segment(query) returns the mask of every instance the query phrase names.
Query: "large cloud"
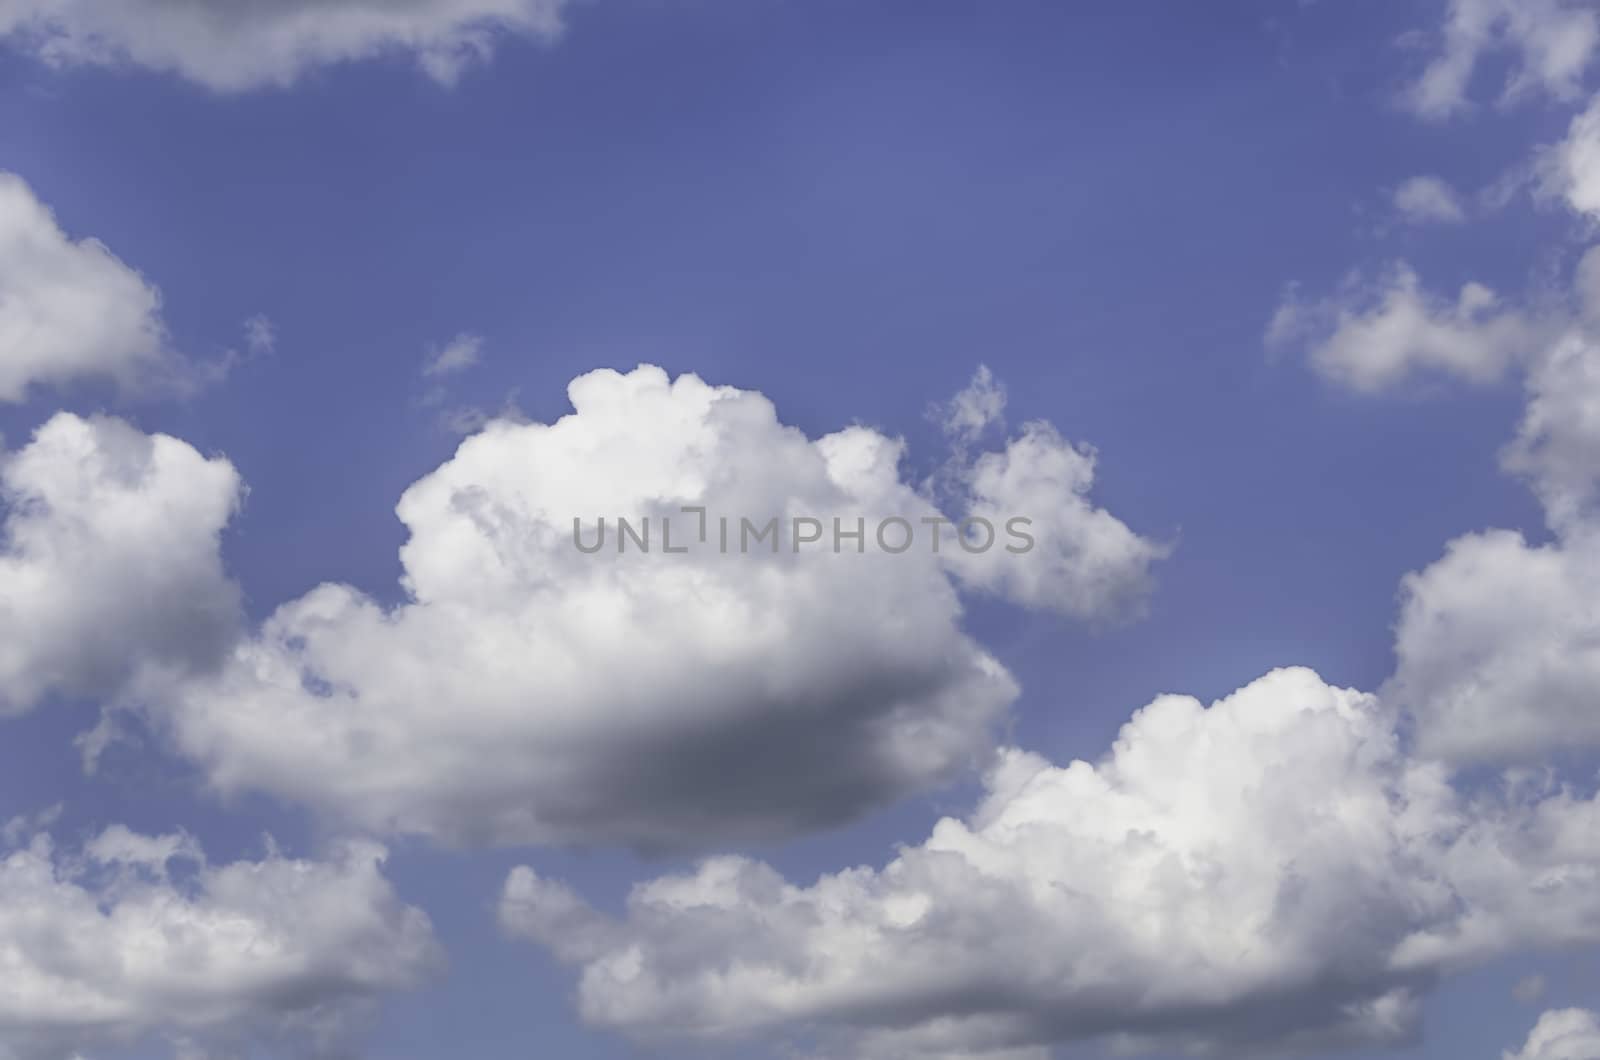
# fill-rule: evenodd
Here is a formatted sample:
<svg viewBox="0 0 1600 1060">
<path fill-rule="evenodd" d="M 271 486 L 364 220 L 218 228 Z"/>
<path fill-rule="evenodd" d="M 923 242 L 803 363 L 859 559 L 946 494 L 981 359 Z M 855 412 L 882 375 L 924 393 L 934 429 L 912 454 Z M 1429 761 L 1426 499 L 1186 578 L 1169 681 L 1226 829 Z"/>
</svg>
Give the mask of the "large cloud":
<svg viewBox="0 0 1600 1060">
<path fill-rule="evenodd" d="M 882 869 L 856 868 L 796 886 L 763 864 L 727 856 L 636 887 L 620 920 L 591 909 L 563 886 L 522 867 L 511 873 L 502 898 L 502 924 L 584 967 L 578 997 L 586 1021 L 636 1034 L 731 1039 L 776 1029 L 841 1038 L 830 1051 L 892 1056 L 973 1053 L 1085 1038 L 1210 1049 L 1231 1055 L 1255 1046 L 1401 1041 L 1415 1034 L 1417 1001 L 1441 972 L 1516 947 L 1600 940 L 1600 856 L 1591 840 L 1600 817 L 1595 805 L 1562 792 L 1510 793 L 1474 805 L 1452 791 L 1440 769 L 1402 754 L 1393 713 L 1371 696 L 1329 686 L 1308 670 L 1280 670 L 1207 708 L 1185 696 L 1163 696 L 1133 717 L 1104 761 L 1058 767 L 1025 752 L 1008 752 L 989 776 L 987 798 L 967 820 L 943 819 L 924 844 L 906 849 Z"/>
<path fill-rule="evenodd" d="M 363 826 L 463 842 L 614 841 L 645 847 L 685 847 L 779 835 L 840 821 L 981 763 L 1015 687 L 1006 670 L 962 632 L 954 575 L 965 572 L 989 589 L 1076 614 L 1123 607 L 1143 583 L 1155 552 L 1087 502 L 1088 458 L 1039 428 L 1016 439 L 993 471 L 980 464 L 970 505 L 1036 504 L 1036 554 L 1005 554 L 1002 528 L 990 562 L 1043 562 L 1042 573 L 1017 579 L 968 570 L 969 555 L 947 526 L 933 549 L 933 505 L 900 479 L 901 444 L 860 426 L 814 440 L 781 423 L 763 396 L 646 369 L 592 372 L 569 387 L 575 413 L 552 425 L 497 422 L 464 442 L 452 460 L 408 489 L 397 510 L 412 535 L 401 553 L 410 601 L 389 611 L 349 587 L 327 584 L 284 606 L 216 674 L 145 691 L 181 747 L 224 789 L 257 788 L 306 802 Z M 618 553 L 615 518 L 651 519 L 652 551 Z M 584 554 L 574 539 L 574 520 L 591 546 L 602 516 L 611 530 L 600 553 Z M 775 517 L 781 533 L 740 550 L 745 524 L 762 529 Z M 814 518 L 822 541 L 801 546 L 793 532 L 793 518 Z M 662 518 L 671 517 L 671 554 L 664 553 Z M 730 553 L 720 551 L 725 517 Z"/>
<path fill-rule="evenodd" d="M 20 401 L 31 385 L 56 385 L 83 378 L 107 378 L 127 390 L 183 384 L 186 370 L 172 351 L 161 315 L 158 290 L 95 239 L 73 240 L 63 232 L 50 212 L 18 176 L 0 170 L 0 402 Z M 5 4 L 0 0 L 0 25 L 4 18 Z"/>
<path fill-rule="evenodd" d="M 1543 1014 L 1519 1051 L 1503 1053 L 1503 1060 L 1595 1060 L 1600 1057 L 1600 1017 L 1593 1012 L 1580 1009 L 1551 1010 Z"/>
<path fill-rule="evenodd" d="M 370 1003 L 383 993 L 417 985 L 441 960 L 427 915 L 402 903 L 380 872 L 384 850 L 369 843 L 342 843 L 326 861 L 296 860 L 273 853 L 261 860 L 210 866 L 192 840 L 180 835 L 144 836 L 114 826 L 74 852 L 60 850 L 44 835 L 0 858 L 0 1060 L 65 1060 L 91 1048 L 125 1045 L 153 1035 L 195 1048 L 214 1043 L 229 1050 L 253 1039 L 292 1034 L 300 1055 L 334 1047 Z"/>
<path fill-rule="evenodd" d="M 223 574 L 217 538 L 237 506 L 241 486 L 233 467 L 221 458 L 206 458 L 182 441 L 163 435 L 145 435 L 120 420 L 57 414 L 20 450 L 0 458 L 0 716 L 27 710 L 51 692 L 85 696 L 113 695 L 141 668 L 186 672 L 219 662 L 237 628 L 237 589 Z"/>
<path fill-rule="evenodd" d="M 270 85 L 288 85 L 311 68 L 389 53 L 411 56 L 433 79 L 452 83 L 466 67 L 490 57 L 497 37 L 507 33 L 547 42 L 561 34 L 564 0 L 231 0 L 117 0 L 0 0 L 0 37 L 8 36 L 53 66 L 130 64 L 174 73 L 215 90 L 236 91 Z"/>
</svg>

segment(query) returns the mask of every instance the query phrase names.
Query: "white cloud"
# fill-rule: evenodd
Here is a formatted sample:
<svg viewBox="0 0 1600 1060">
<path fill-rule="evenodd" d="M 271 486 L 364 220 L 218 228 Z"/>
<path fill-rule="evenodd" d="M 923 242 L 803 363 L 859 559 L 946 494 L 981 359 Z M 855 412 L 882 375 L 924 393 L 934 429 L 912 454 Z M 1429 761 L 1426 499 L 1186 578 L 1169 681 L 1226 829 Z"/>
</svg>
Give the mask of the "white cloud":
<svg viewBox="0 0 1600 1060">
<path fill-rule="evenodd" d="M 1551 1010 L 1543 1014 L 1521 1049 L 1515 1052 L 1507 1051 L 1502 1054 L 1504 1060 L 1600 1060 L 1600 1016 L 1593 1012 L 1579 1009 Z"/>
<path fill-rule="evenodd" d="M 112 695 L 143 665 L 187 671 L 219 661 L 236 631 L 238 591 L 222 572 L 217 538 L 238 504 L 241 486 L 232 465 L 219 458 L 207 459 L 185 443 L 164 435 L 146 435 L 117 419 L 83 419 L 64 412 L 47 421 L 23 449 L 0 458 L 0 716 L 27 710 L 50 692 L 87 696 Z"/>
<path fill-rule="evenodd" d="M 481 336 L 464 332 L 459 334 L 443 347 L 429 350 L 423 368 L 424 377 L 433 377 L 451 374 L 464 370 L 478 363 L 480 359 L 483 340 Z"/>
<path fill-rule="evenodd" d="M 1091 447 L 1068 443 L 1048 422 L 1028 422 L 1003 451 L 984 453 L 970 463 L 962 462 L 956 477 L 963 492 L 962 511 L 964 518 L 984 521 L 972 527 L 966 537 L 986 541 L 986 526 L 993 527 L 997 546 L 978 553 L 950 545 L 950 566 L 965 587 L 990 592 L 1029 608 L 1051 610 L 1081 618 L 1118 618 L 1137 614 L 1149 593 L 1151 565 L 1168 554 L 1170 548 L 1141 537 L 1105 509 L 1094 506 L 1088 499 L 1095 475 L 1096 453 Z"/>
<path fill-rule="evenodd" d="M 1589 6 L 1579 0 L 1452 0 L 1438 52 L 1403 98 L 1406 105 L 1420 116 L 1437 119 L 1461 112 L 1471 105 L 1472 82 L 1485 57 L 1497 52 L 1511 52 L 1508 70 L 1500 98 L 1506 103 L 1539 91 L 1562 100 L 1574 98 L 1582 87 L 1582 79 L 1600 42 L 1600 20 Z"/>
<path fill-rule="evenodd" d="M 1138 615 L 1149 592 L 1151 566 L 1170 553 L 1170 547 L 1142 538 L 1107 511 L 1088 500 L 1096 475 L 1097 453 L 1091 446 L 1067 442 L 1049 422 L 1030 421 L 998 451 L 973 453 L 980 439 L 1003 426 L 1007 389 L 981 364 L 968 384 L 949 401 L 933 405 L 929 412 L 951 442 L 951 457 L 925 485 L 925 492 L 963 521 L 946 536 L 946 563 L 964 588 L 992 594 L 1029 608 L 1050 610 L 1084 619 L 1113 620 Z M 992 539 L 995 547 L 977 551 L 962 543 L 979 544 Z"/>
<path fill-rule="evenodd" d="M 1600 590 L 1600 347 L 1595 338 L 1592 308 L 1581 305 L 1559 337 L 1533 352 L 1526 374 L 1527 405 L 1517 436 L 1504 452 L 1504 466 L 1528 479 L 1544 508 L 1553 539 L 1536 545 L 1512 530 L 1493 530 L 1466 535 L 1450 543 L 1442 559 L 1404 579 L 1395 646 L 1398 666 L 1384 692 L 1416 715 L 1418 740 L 1427 752 L 1455 760 L 1535 760 L 1563 748 L 1600 746 L 1600 616 L 1592 605 Z M 1591 297 L 1585 277 L 1596 264 L 1591 254 L 1579 268 L 1579 302 Z"/>
<path fill-rule="evenodd" d="M 1163 696 L 1134 716 L 1103 761 L 1058 767 L 1023 751 L 1007 752 L 987 778 L 988 795 L 967 820 L 946 819 L 881 869 L 855 868 L 797 886 L 759 862 L 728 856 L 635 887 L 622 918 L 607 917 L 525 866 L 510 874 L 501 900 L 502 925 L 582 967 L 578 1001 L 585 1021 L 645 1038 L 682 1035 L 733 1040 L 764 1032 L 822 1033 L 861 1055 L 905 1056 L 1024 1048 L 1060 1041 L 1103 1037 L 1120 1046 L 1158 1045 L 1235 1055 L 1250 1048 L 1406 1041 L 1417 1032 L 1417 1004 L 1441 973 L 1514 949 L 1600 941 L 1600 855 L 1592 842 L 1600 807 L 1564 792 L 1517 790 L 1469 799 L 1453 791 L 1442 768 L 1403 755 L 1394 712 L 1369 695 L 1328 686 L 1308 670 L 1277 670 L 1208 708 L 1183 696 Z"/>
<path fill-rule="evenodd" d="M 616 841 L 646 847 L 689 847 L 785 834 L 846 819 L 981 763 L 1016 688 L 1004 668 L 960 630 L 961 607 L 949 567 L 966 554 L 948 542 L 938 555 L 920 521 L 938 512 L 900 477 L 901 443 L 859 426 L 814 440 L 781 423 L 765 397 L 643 367 L 631 373 L 593 372 L 570 385 L 575 413 L 551 425 L 497 420 L 463 443 L 453 459 L 406 490 L 397 512 L 412 534 L 401 552 L 410 602 L 388 611 L 347 586 L 325 585 L 279 609 L 259 634 L 240 643 L 223 671 L 144 692 L 219 787 L 265 789 L 373 829 L 420 833 L 458 842 Z M 1130 545 L 1085 503 L 1087 468 L 1075 463 L 1058 475 L 1046 452 L 1013 491 L 1004 468 L 1032 467 L 1033 455 L 1009 457 L 982 498 L 1042 504 L 1035 530 L 1041 554 L 1065 556 L 1025 583 L 1034 602 L 1078 612 L 1127 602 L 1092 556 L 1109 547 L 1121 564 Z M 796 551 L 790 531 L 738 554 L 743 518 L 756 528 L 797 517 L 818 519 L 825 544 Z M 616 517 L 652 517 L 652 552 L 617 554 Z M 892 555 L 872 541 L 881 518 L 898 516 L 922 535 L 914 548 Z M 699 521 L 681 505 L 707 508 L 707 542 L 685 554 L 662 554 L 661 517 L 673 515 L 674 550 L 698 543 Z M 602 516 L 612 531 L 601 554 L 581 554 L 572 537 L 577 518 L 589 543 Z M 830 541 L 836 518 L 847 532 L 864 523 L 866 546 Z M 718 552 L 719 517 L 729 518 L 731 555 Z"/>
<path fill-rule="evenodd" d="M 1587 330 L 1574 328 L 1544 351 L 1530 370 L 1526 382 L 1528 402 L 1517 435 L 1504 454 L 1505 467 L 1527 477 L 1544 506 L 1550 523 L 1557 528 L 1576 527 L 1595 517 L 1596 490 L 1600 485 L 1600 340 Z"/>
<path fill-rule="evenodd" d="M 1513 530 L 1493 530 L 1467 535 L 1450 543 L 1443 557 L 1421 572 L 1406 575 L 1395 645 L 1398 666 L 1385 692 L 1416 714 L 1419 744 L 1426 752 L 1454 760 L 1536 760 L 1561 748 L 1600 746 L 1600 617 L 1593 604 L 1600 596 L 1600 527 L 1584 526 L 1548 544 L 1533 546 Z"/>
<path fill-rule="evenodd" d="M 1426 752 L 1453 761 L 1530 761 L 1564 749 L 1600 747 L 1600 705 L 1593 690 L 1600 684 L 1600 617 L 1591 606 L 1600 586 L 1600 340 L 1600 249 L 1592 247 L 1575 267 L 1571 293 L 1542 292 L 1532 309 L 1503 306 L 1485 289 L 1469 283 L 1454 307 L 1422 295 L 1414 273 L 1400 265 L 1385 294 L 1364 306 L 1347 295 L 1308 308 L 1291 297 L 1269 328 L 1269 341 L 1309 340 L 1313 360 L 1324 375 L 1359 390 L 1380 390 L 1426 367 L 1485 382 L 1516 366 L 1522 373 L 1528 401 L 1517 434 L 1501 455 L 1504 468 L 1527 479 L 1543 507 L 1552 539 L 1533 545 L 1523 534 L 1501 529 L 1469 534 L 1451 542 L 1441 560 L 1404 578 L 1396 634 L 1397 668 L 1383 693 L 1414 716 L 1419 744 Z"/>
<path fill-rule="evenodd" d="M 1402 262 L 1392 265 L 1381 282 L 1373 286 L 1352 278 L 1337 295 L 1315 302 L 1304 302 L 1291 292 L 1270 321 L 1266 339 L 1270 348 L 1305 344 L 1313 367 L 1328 380 L 1358 391 L 1373 392 L 1393 386 L 1419 374 L 1443 373 L 1476 383 L 1494 382 L 1538 340 L 1537 325 L 1513 309 L 1505 308 L 1492 290 L 1478 283 L 1465 284 L 1453 302 L 1427 295 L 1412 267 Z"/>
<path fill-rule="evenodd" d="M 1452 186 L 1439 177 L 1423 175 L 1410 178 L 1397 187 L 1393 196 L 1394 205 L 1407 220 L 1413 223 L 1456 223 L 1465 219 L 1465 212 L 1460 197 Z"/>
<path fill-rule="evenodd" d="M 1543 149 L 1536 158 L 1536 194 L 1560 200 L 1574 212 L 1592 219 L 1600 217 L 1600 96 L 1575 117 L 1564 139 Z"/>
<path fill-rule="evenodd" d="M 227 1049 L 261 1037 L 295 1036 L 299 1055 L 333 1048 L 378 995 L 418 985 L 442 960 L 427 915 L 402 903 L 380 872 L 384 850 L 370 843 L 340 843 L 325 861 L 293 860 L 274 853 L 259 861 L 210 866 L 192 839 L 181 835 L 141 836 L 119 826 L 105 831 L 76 853 L 61 851 L 43 835 L 0 856 L 0 1060 L 65 1060 L 89 1049 L 127 1045 L 153 1036 L 188 1045 L 214 1042 Z"/>
<path fill-rule="evenodd" d="M 217 91 L 240 91 L 267 86 L 286 86 L 317 67 L 392 54 L 413 58 L 429 76 L 442 83 L 452 84 L 466 69 L 491 57 L 498 37 L 512 35 L 548 43 L 560 35 L 566 0 L 394 0 L 382 4 L 358 0 L 276 0 L 270 3 L 201 3 L 185 0 L 0 0 L 0 38 L 7 37 L 53 67 L 131 65 L 172 73 Z"/>
<path fill-rule="evenodd" d="M 1002 423 L 1007 400 L 1005 387 L 997 381 L 987 365 L 980 365 L 970 382 L 948 402 L 934 406 L 931 412 L 944 431 L 959 444 L 968 445 L 974 442 L 988 429 Z"/>
<path fill-rule="evenodd" d="M 0 402 L 19 402 L 34 385 L 55 385 L 86 378 L 110 379 L 127 391 L 183 385 L 185 373 L 181 360 L 173 353 L 161 314 L 158 290 L 95 239 L 72 240 L 26 184 L 15 175 L 0 170 Z"/>
<path fill-rule="evenodd" d="M 0 827 L 0 847 L 9 847 L 18 845 L 36 833 L 48 831 L 59 818 L 64 808 L 63 804 L 57 803 L 38 811 L 16 815 Z"/>
</svg>

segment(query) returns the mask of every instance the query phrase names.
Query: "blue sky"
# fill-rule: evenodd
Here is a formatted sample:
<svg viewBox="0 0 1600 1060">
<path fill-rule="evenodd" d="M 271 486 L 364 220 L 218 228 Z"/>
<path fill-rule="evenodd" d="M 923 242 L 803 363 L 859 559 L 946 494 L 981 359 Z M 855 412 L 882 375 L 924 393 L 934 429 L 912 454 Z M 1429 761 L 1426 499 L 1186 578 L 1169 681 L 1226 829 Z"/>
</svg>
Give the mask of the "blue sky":
<svg viewBox="0 0 1600 1060">
<path fill-rule="evenodd" d="M 1594 15 L 1587 5 L 737 3 L 416 1 L 414 33 L 468 26 L 493 45 L 442 81 L 417 51 L 376 28 L 356 56 L 277 55 L 271 16 L 231 13 L 226 4 L 192 25 L 166 0 L 148 0 L 142 29 L 81 1 L 0 11 L 0 168 L 20 178 L 70 240 L 93 237 L 160 293 L 156 350 L 125 372 L 111 333 L 89 343 L 100 366 L 61 379 L 41 368 L 16 401 L 0 376 L 0 433 L 14 456 L 57 413 L 121 420 L 230 464 L 245 487 L 237 512 L 171 548 L 220 549 L 221 583 L 207 569 L 165 582 L 111 577 L 82 613 L 162 626 L 156 611 L 236 583 L 238 640 L 324 582 L 403 611 L 402 545 L 423 532 L 395 517 L 411 485 L 436 474 L 457 486 L 518 453 L 565 460 L 533 438 L 481 465 L 454 461 L 464 421 L 516 430 L 572 412 L 567 385 L 597 369 L 644 364 L 761 394 L 812 440 L 857 424 L 906 443 L 903 481 L 915 485 L 952 458 L 938 405 L 969 386 L 980 363 L 1005 387 L 1004 421 L 987 424 L 983 445 L 1004 447 L 1034 420 L 1094 448 L 1092 506 L 1159 551 L 1131 617 L 1065 604 L 1081 579 L 1142 575 L 1089 553 L 1084 567 L 1042 577 L 1030 596 L 1010 572 L 932 575 L 962 605 L 945 652 L 982 647 L 1020 690 L 988 716 L 978 758 L 1014 745 L 1058 764 L 1102 761 L 1132 713 L 1164 693 L 1222 699 L 1277 667 L 1308 666 L 1334 687 L 1376 692 L 1405 749 L 1395 770 L 1439 760 L 1465 797 L 1512 788 L 1501 768 L 1547 768 L 1591 798 L 1599 731 L 1587 637 L 1599 623 L 1581 588 L 1570 606 L 1532 589 L 1525 626 L 1568 655 L 1543 664 L 1565 675 L 1557 708 L 1506 639 L 1461 632 L 1498 604 L 1445 584 L 1422 598 L 1444 622 L 1442 644 L 1403 618 L 1402 577 L 1435 566 L 1447 542 L 1491 527 L 1561 551 L 1556 583 L 1588 585 L 1587 488 L 1570 471 L 1599 449 L 1578 415 L 1538 451 L 1577 454 L 1507 473 L 1503 453 L 1563 335 L 1588 337 L 1580 259 L 1600 204 L 1583 198 L 1582 125 Z M 255 746 L 245 712 L 277 709 L 240 691 L 221 655 L 176 678 L 142 671 L 150 637 L 29 618 L 28 601 L 61 598 L 26 579 L 29 494 L 20 471 L 6 482 L 0 632 L 30 646 L 10 672 L 24 709 L 0 710 L 0 820 L 23 821 L 8 842 L 92 889 L 66 853 L 120 824 L 148 836 L 186 833 L 209 864 L 326 858 L 345 837 L 383 842 L 390 895 L 429 917 L 438 959 L 391 984 L 382 975 L 319 964 L 323 978 L 279 984 L 360 1008 L 332 1046 L 357 1056 L 936 1055 L 925 1023 L 987 1002 L 911 990 L 904 1023 L 822 1001 L 794 1016 L 686 1045 L 661 1026 L 713 1027 L 718 1003 L 686 988 L 667 1020 L 646 998 L 585 996 L 577 977 L 622 946 L 656 954 L 668 979 L 695 977 L 733 958 L 711 944 L 673 950 L 674 929 L 622 910 L 629 888 L 660 877 L 693 877 L 703 855 L 740 854 L 767 864 L 798 889 L 856 864 L 879 867 L 985 797 L 982 767 L 942 770 L 880 792 L 821 827 L 709 832 L 690 849 L 642 852 L 610 802 L 583 803 L 595 828 L 483 838 L 432 822 L 424 769 L 416 798 L 379 806 L 353 762 L 348 786 Z M 1387 1041 L 1367 1023 L 1353 1056 L 1459 1057 L 1518 1050 L 1543 1012 L 1595 1006 L 1600 915 L 1579 901 L 1545 921 L 1495 909 L 1505 942 L 1430 963 L 1407 979 L 1421 1019 Z M 1311 972 L 1302 997 L 1232 982 L 1226 951 L 1200 947 L 1195 963 L 1219 962 L 1232 994 L 1156 1016 L 1118 992 L 1086 993 L 1112 1035 L 1059 1029 L 1046 1017 L 1023 1019 L 1015 1056 L 1101 1057 L 1120 1033 L 1177 1056 L 1187 1045 L 1320 1051 L 1289 1022 L 1367 954 Z M 135 987 L 115 1034 L 47 1035 L 0 1000 L 0 1057 L 304 1054 L 303 1009 L 276 997 L 209 998 L 233 1014 L 186 1025 Z M 550 908 L 558 880 L 607 923 L 584 936 L 584 913 L 569 910 L 561 939 L 537 911 L 506 928 L 497 906 L 513 866 L 530 866 L 542 889 L 529 907 Z M 101 902 L 165 887 L 201 906 L 224 898 L 162 864 L 114 860 Z M 1441 56 L 1481 50 L 1474 75 L 1446 104 L 1417 102 Z M 641 677 L 741 705 L 739 674 L 709 668 Z M 1175 899 L 1174 924 L 1228 922 L 1241 908 L 1200 892 Z M 122 734 L 86 775 L 75 736 L 104 711 Z M 1533 745 L 1513 762 L 1484 751 L 1510 738 L 1489 728 L 1465 751 L 1451 741 L 1488 715 Z M 1430 221 L 1405 182 L 1431 175 L 1462 217 Z M 1425 291 L 1420 323 L 1385 302 L 1405 261 Z M 481 340 L 475 363 L 437 376 L 429 356 L 463 334 Z M 34 261 L 0 264 L 0 321 L 8 287 L 42 298 Z M 72 669 L 102 642 L 129 676 L 110 683 Z M 1330 948 L 1304 911 L 1284 932 L 1316 962 Z M 386 929 L 351 937 L 377 964 L 405 964 Z M 785 959 L 832 967 L 839 943 L 807 935 Z M 1267 750 L 1217 753 L 1215 770 L 1270 769 Z M 559 10 L 559 35 L 530 30 L 504 11 Z M 84 564 L 119 562 L 111 542 L 140 531 L 112 523 Z M 1498 292 L 1498 302 L 1450 315 L 1464 283 Z M 1600 865 L 1600 839 L 1558 865 L 1571 879 Z M 1344 864 L 1319 846 L 1295 864 L 1341 879 Z M 219 72 L 261 61 L 265 83 L 218 84 Z M 1373 386 L 1350 383 L 1366 356 L 1397 366 Z M 1487 687 L 1501 697 L 1468 718 L 1460 688 Z M 77 645 L 64 656 L 23 635 L 39 625 Z M 0 327 L 28 381 L 25 344 L 40 336 Z M 1275 313 L 1298 314 L 1286 342 L 1264 340 Z M 1000 1056 L 957 1034 L 943 1055 Z M 538 473 L 604 480 L 608 464 Z M 782 666 L 740 641 L 752 673 Z M 392 662 L 420 639 L 373 641 Z M 247 340 L 246 320 L 270 321 L 271 342 Z M 1051 994 L 1045 1010 L 1077 1011 L 1084 998 Z M 552 799 L 506 781 L 496 798 Z M 145 385 L 158 360 L 182 385 Z M 416 709 L 449 722 L 448 695 Z M 1062 816 L 1110 811 L 1070 799 Z M 979 489 L 971 463 L 956 468 L 963 489 Z M 765 433 L 728 450 L 765 453 Z"/>
</svg>

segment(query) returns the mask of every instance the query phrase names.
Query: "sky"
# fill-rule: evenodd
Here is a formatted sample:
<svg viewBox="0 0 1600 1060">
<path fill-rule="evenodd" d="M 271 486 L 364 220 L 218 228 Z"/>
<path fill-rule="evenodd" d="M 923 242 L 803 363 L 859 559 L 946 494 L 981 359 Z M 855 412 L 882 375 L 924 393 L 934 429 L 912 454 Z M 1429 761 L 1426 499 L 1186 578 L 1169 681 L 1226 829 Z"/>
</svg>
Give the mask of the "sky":
<svg viewBox="0 0 1600 1060">
<path fill-rule="evenodd" d="M 685 0 L 125 0 L 0 0 L 0 1060 L 512 1057 L 1030 1060 L 1252 1055 L 1600 1060 L 1600 252 L 1600 7 L 1577 0 L 1080 4 Z M 580 552 L 571 527 L 624 518 L 692 537 L 690 508 L 784 527 L 780 549 Z M 1030 548 L 972 550 L 952 524 L 1028 519 Z M 903 552 L 873 536 L 891 518 L 912 530 Z M 818 520 L 821 544 L 794 543 L 795 519 Z M 861 548 L 830 533 L 863 519 Z"/>
</svg>

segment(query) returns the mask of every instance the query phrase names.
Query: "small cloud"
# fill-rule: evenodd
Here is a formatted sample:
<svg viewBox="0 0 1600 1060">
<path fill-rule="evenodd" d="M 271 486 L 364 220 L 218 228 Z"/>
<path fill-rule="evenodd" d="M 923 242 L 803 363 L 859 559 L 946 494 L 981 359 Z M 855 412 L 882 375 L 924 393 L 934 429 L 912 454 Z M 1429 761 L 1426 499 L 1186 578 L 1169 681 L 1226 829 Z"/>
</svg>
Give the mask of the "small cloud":
<svg viewBox="0 0 1600 1060">
<path fill-rule="evenodd" d="M 484 339 L 481 336 L 463 331 L 442 348 L 430 348 L 425 359 L 423 375 L 430 378 L 453 374 L 471 367 L 479 362 Z"/>
<path fill-rule="evenodd" d="M 1372 393 L 1388 389 L 1418 374 L 1439 373 L 1481 385 L 1494 382 L 1535 344 L 1540 332 L 1539 322 L 1504 304 L 1490 288 L 1472 281 L 1462 286 L 1454 299 L 1427 292 L 1413 268 L 1398 260 L 1375 283 L 1353 273 L 1336 294 L 1313 302 L 1304 299 L 1291 283 L 1265 330 L 1264 342 L 1269 352 L 1303 346 L 1310 363 L 1323 377 L 1357 391 Z"/>
<path fill-rule="evenodd" d="M 1439 223 L 1458 223 L 1466 219 L 1466 215 L 1460 196 L 1448 183 L 1438 177 L 1425 175 L 1409 178 L 1394 191 L 1393 204 L 1407 221 L 1414 224 Z"/>
<path fill-rule="evenodd" d="M 271 320 L 263 314 L 256 314 L 245 321 L 246 352 L 252 356 L 268 354 L 275 350 L 276 332 Z"/>
<path fill-rule="evenodd" d="M 244 344 L 242 349 L 231 345 L 215 360 L 199 365 L 196 373 L 200 380 L 208 384 L 219 383 L 240 365 L 274 353 L 276 345 L 276 330 L 270 319 L 263 314 L 257 314 L 243 321 Z"/>
<path fill-rule="evenodd" d="M 0 848 L 12 848 L 20 846 L 40 833 L 48 832 L 62 816 L 63 804 L 57 803 L 36 813 L 17 815 L 0 826 Z"/>
<path fill-rule="evenodd" d="M 1535 974 L 1525 977 L 1517 982 L 1511 991 L 1514 999 L 1523 1004 L 1533 1004 L 1540 1000 L 1545 992 L 1547 984 L 1544 975 Z"/>
<path fill-rule="evenodd" d="M 502 421 L 519 424 L 530 422 L 528 416 L 520 407 L 517 401 L 517 391 L 512 390 L 497 411 L 491 411 L 480 406 L 466 405 L 455 406 L 443 409 L 439 412 L 436 422 L 440 429 L 452 435 L 466 436 L 478 433 L 491 422 Z"/>
<path fill-rule="evenodd" d="M 980 364 L 970 382 L 948 402 L 932 405 L 930 415 L 941 427 L 947 436 L 960 443 L 970 443 L 976 440 L 991 426 L 1002 425 L 1007 398 L 1004 385 L 996 381 L 989 367 Z"/>
</svg>

